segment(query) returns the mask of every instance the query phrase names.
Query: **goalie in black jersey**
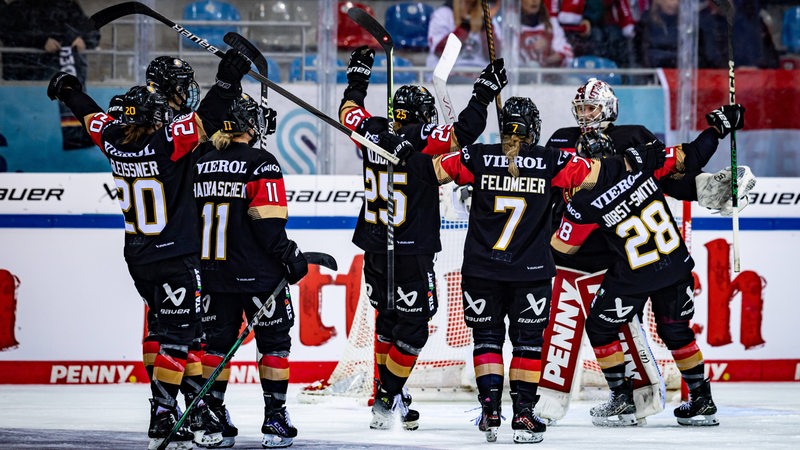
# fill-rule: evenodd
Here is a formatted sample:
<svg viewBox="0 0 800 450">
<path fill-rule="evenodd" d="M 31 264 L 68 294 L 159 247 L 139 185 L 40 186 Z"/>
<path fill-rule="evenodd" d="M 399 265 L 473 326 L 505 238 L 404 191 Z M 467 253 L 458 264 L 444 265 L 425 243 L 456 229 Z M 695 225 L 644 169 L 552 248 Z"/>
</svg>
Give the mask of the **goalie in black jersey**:
<svg viewBox="0 0 800 450">
<path fill-rule="evenodd" d="M 694 264 L 667 203 L 662 188 L 656 181 L 674 173 L 692 155 L 684 155 L 681 150 L 668 152 L 668 159 L 663 168 L 655 171 L 649 170 L 623 175 L 612 181 L 596 186 L 594 190 L 577 192 L 567 205 L 561 222 L 551 241 L 553 249 L 562 254 L 574 254 L 590 235 L 604 239 L 610 248 L 614 262 L 609 268 L 594 298 L 586 324 L 586 331 L 603 374 L 611 390 L 610 400 L 590 410 L 593 424 L 603 426 L 629 426 L 637 424 L 632 379 L 626 375 L 626 364 L 619 331 L 621 324 L 629 322 L 642 312 L 645 304 L 650 297 L 657 326 L 657 333 L 671 352 L 683 379 L 690 389 L 690 401 L 673 410 L 680 425 L 719 425 L 715 416 L 717 409 L 711 396 L 709 379 L 705 379 L 703 357 L 689 323 L 694 313 L 694 279 L 691 272 Z"/>
<path fill-rule="evenodd" d="M 381 147 L 396 149 L 411 171 L 420 171 L 421 182 L 435 185 L 454 181 L 460 185 L 473 185 L 473 197 L 464 249 L 464 259 L 461 273 L 465 323 L 472 329 L 474 367 L 482 411 L 478 426 L 489 442 L 495 441 L 501 420 L 501 401 L 504 379 L 503 346 L 507 332 L 514 349 L 509 372 L 513 412 L 514 442 L 534 443 L 542 440 L 546 426 L 533 412 L 538 397 L 536 391 L 541 372 L 542 333 L 548 321 L 552 277 L 556 272 L 549 246 L 550 226 L 549 195 L 553 187 L 590 189 L 598 180 L 614 179 L 629 168 L 628 157 L 609 158 L 602 161 L 588 160 L 560 150 L 538 146 L 541 123 L 536 105 L 528 98 L 512 97 L 506 102 L 502 112 L 502 144 L 465 146 L 460 152 L 435 157 L 432 162 L 429 156 L 404 150 L 403 146 L 393 145 L 398 138 L 388 133 L 381 133 Z M 663 161 L 663 149 L 630 149 L 630 163 L 658 167 Z M 507 317 L 509 322 L 508 331 L 504 322 Z"/>
<path fill-rule="evenodd" d="M 307 262 L 294 241 L 289 239 L 285 229 L 288 217 L 286 192 L 281 167 L 271 152 L 251 148 L 263 133 L 274 132 L 274 111 L 264 115 L 261 107 L 246 93 L 233 102 L 223 121 L 223 128 L 210 138 L 214 148 L 201 157 L 195 165 L 194 192 L 202 232 L 201 271 L 203 282 L 203 305 L 206 310 L 203 323 L 207 343 L 203 360 L 204 375 L 209 376 L 222 361 L 235 342 L 242 324 L 243 312 L 249 322 L 285 276 L 289 283 L 297 283 L 307 272 Z M 274 300 L 265 317 L 254 328 L 260 378 L 265 406 L 262 443 L 264 447 L 289 447 L 297 433 L 290 420 L 285 406 L 289 377 L 290 331 L 295 319 L 288 284 L 283 295 Z M 230 370 L 228 365 L 215 381 L 206 400 L 219 419 L 226 424 L 225 440 L 218 446 L 232 447 L 237 432 L 223 403 Z M 272 124 L 266 125 L 265 118 L 269 118 Z"/>
<path fill-rule="evenodd" d="M 234 97 L 227 95 L 228 91 L 239 92 L 241 80 L 251 63 L 237 52 L 229 51 L 220 62 L 217 74 L 219 89 L 212 89 L 200 105 L 197 113 L 192 112 L 174 119 L 166 98 L 155 86 L 135 86 L 124 95 L 122 116 L 117 120 L 103 112 L 93 99 L 83 92 L 79 79 L 62 71 L 52 78 L 47 90 L 48 97 L 63 101 L 84 124 L 92 139 L 108 159 L 116 184 L 125 226 L 124 256 L 137 291 L 153 313 L 160 349 L 154 357 L 151 381 L 150 448 L 158 447 L 178 420 L 177 395 L 184 375 L 189 349 L 196 337 L 201 319 L 199 257 L 200 241 L 191 183 L 192 154 L 213 128 Z M 173 436 L 177 448 L 191 448 L 193 438 L 206 445 L 217 444 L 222 438 L 219 427 L 212 430 L 213 415 L 204 416 L 207 433 L 192 434 L 187 420 Z M 199 414 L 209 413 L 208 409 L 198 408 Z"/>
<path fill-rule="evenodd" d="M 418 412 L 409 408 L 412 399 L 403 388 L 429 336 L 428 323 L 438 309 L 433 259 L 441 249 L 438 185 L 421 183 L 416 171 L 399 167 L 393 173 L 394 190 L 395 286 L 395 307 L 390 310 L 387 295 L 387 210 L 388 184 L 387 161 L 370 150 L 362 153 L 365 196 L 352 241 L 364 251 L 364 274 L 367 292 L 371 305 L 377 310 L 375 355 L 378 371 L 376 395 L 370 427 L 374 429 L 391 429 L 395 411 L 399 409 L 404 428 L 411 431 L 418 428 Z M 392 149 L 401 141 L 412 151 L 433 155 L 448 153 L 475 141 L 485 128 L 488 105 L 507 83 L 503 62 L 499 60 L 485 69 L 475 84 L 472 97 L 454 125 L 438 124 L 433 95 L 424 87 L 412 85 L 403 86 L 394 93 L 394 130 L 407 141 L 394 135 L 399 141 L 392 144 Z M 363 107 L 374 60 L 374 51 L 364 46 L 353 51 L 347 70 L 348 83 L 339 111 L 341 123 L 377 143 L 379 134 L 387 132 L 390 125 L 385 117 L 374 117 Z"/>
</svg>

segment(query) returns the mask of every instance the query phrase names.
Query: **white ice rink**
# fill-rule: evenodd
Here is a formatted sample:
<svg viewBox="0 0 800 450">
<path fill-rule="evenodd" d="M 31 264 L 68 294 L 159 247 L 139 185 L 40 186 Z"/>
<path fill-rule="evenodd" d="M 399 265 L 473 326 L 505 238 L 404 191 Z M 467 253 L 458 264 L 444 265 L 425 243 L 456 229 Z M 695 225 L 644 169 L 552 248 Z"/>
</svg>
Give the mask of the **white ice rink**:
<svg viewBox="0 0 800 450">
<path fill-rule="evenodd" d="M 587 411 L 596 401 L 576 401 L 563 421 L 549 428 L 542 443 L 534 445 L 539 449 L 605 448 L 632 449 L 800 448 L 800 383 L 717 383 L 711 386 L 719 411 L 720 427 L 688 428 L 678 426 L 671 413 L 677 401 L 670 402 L 665 411 L 649 418 L 645 427 L 605 429 L 592 426 Z M 0 448 L 19 449 L 145 449 L 147 440 L 149 386 L 145 384 L 114 385 L 0 386 Z M 297 385 L 291 385 L 288 409 L 299 434 L 292 448 L 323 448 L 332 449 L 389 448 L 467 449 L 514 445 L 510 425 L 510 404 L 505 400 L 504 421 L 496 443 L 489 445 L 471 421 L 478 415 L 477 400 L 415 401 L 414 406 L 421 414 L 419 430 L 411 432 L 401 430 L 375 431 L 368 428 L 370 410 L 350 400 L 314 405 L 297 403 Z M 255 384 L 235 384 L 230 386 L 226 400 L 234 421 L 240 431 L 235 448 L 260 448 L 260 427 L 263 416 L 263 404 L 259 386 Z"/>
</svg>

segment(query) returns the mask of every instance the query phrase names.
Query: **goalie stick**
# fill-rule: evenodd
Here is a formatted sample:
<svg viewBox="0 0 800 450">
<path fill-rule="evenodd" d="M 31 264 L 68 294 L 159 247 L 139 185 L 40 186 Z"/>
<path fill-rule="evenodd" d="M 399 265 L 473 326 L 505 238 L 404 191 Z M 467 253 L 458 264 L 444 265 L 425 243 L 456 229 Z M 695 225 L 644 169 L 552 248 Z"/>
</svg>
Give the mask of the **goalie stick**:
<svg viewBox="0 0 800 450">
<path fill-rule="evenodd" d="M 394 48 L 392 38 L 381 24 L 364 10 L 354 6 L 347 11 L 348 16 L 375 38 L 384 50 L 386 57 L 387 85 L 387 117 L 390 132 L 394 131 L 393 125 L 394 121 L 393 96 L 393 56 Z M 387 310 L 395 310 L 394 283 L 395 269 L 394 264 L 394 249 L 395 245 L 394 232 L 395 203 L 394 196 L 394 169 L 393 164 L 387 164 L 387 255 Z"/>
<path fill-rule="evenodd" d="M 449 96 L 446 85 L 448 77 L 454 66 L 460 52 L 462 45 L 460 40 L 455 34 L 450 33 L 442 53 L 433 73 L 433 82 L 434 90 L 439 101 L 442 112 L 448 124 L 453 124 L 456 120 L 454 108 Z"/>
<path fill-rule="evenodd" d="M 224 37 L 224 42 L 241 53 L 253 62 L 260 74 L 267 78 L 269 74 L 268 62 L 262 53 L 251 43 L 247 39 L 235 32 L 228 32 Z M 261 94 L 260 105 L 262 109 L 262 116 L 268 105 L 268 85 L 261 83 Z M 265 132 L 260 134 L 260 146 L 262 150 L 267 150 L 267 135 Z"/>
<path fill-rule="evenodd" d="M 184 422 L 189 415 L 189 413 L 210 389 L 226 365 L 231 359 L 258 322 L 266 313 L 267 307 L 275 302 L 277 297 L 285 288 L 288 284 L 288 280 L 284 277 L 268 298 L 254 315 L 246 327 L 241 333 L 231 348 L 222 360 L 215 368 L 199 392 L 180 417 L 168 435 L 158 446 L 156 450 L 164 450 L 168 446 L 171 439 Z M 322 266 L 334 271 L 338 269 L 337 261 L 329 254 L 318 252 L 303 252 L 308 264 L 314 264 Z"/>
<path fill-rule="evenodd" d="M 224 52 L 210 44 L 206 39 L 196 35 L 185 28 L 155 11 L 151 8 L 139 2 L 133 1 L 116 4 L 103 9 L 92 15 L 91 19 L 98 30 L 112 21 L 128 15 L 139 14 L 148 16 L 170 27 L 176 32 L 202 47 L 211 53 L 221 58 L 224 56 Z M 336 120 L 328 116 L 303 100 L 257 72 L 251 70 L 247 73 L 259 82 L 267 85 L 281 95 L 312 114 L 321 120 L 345 134 L 358 143 L 377 153 L 389 161 L 395 164 L 399 162 L 397 157 L 354 131 L 350 130 Z"/>
<path fill-rule="evenodd" d="M 736 273 L 740 272 L 739 231 L 739 210 L 738 206 L 739 200 L 736 137 L 736 130 L 732 129 L 730 135 L 730 147 L 731 173 L 735 175 L 731 177 L 731 197 L 733 212 L 732 218 L 733 246 L 733 269 Z M 725 15 L 727 23 L 727 33 L 729 93 L 729 105 L 735 105 L 735 83 L 733 41 L 732 39 L 734 14 L 733 7 L 730 0 L 713 0 L 714 2 Z"/>
</svg>

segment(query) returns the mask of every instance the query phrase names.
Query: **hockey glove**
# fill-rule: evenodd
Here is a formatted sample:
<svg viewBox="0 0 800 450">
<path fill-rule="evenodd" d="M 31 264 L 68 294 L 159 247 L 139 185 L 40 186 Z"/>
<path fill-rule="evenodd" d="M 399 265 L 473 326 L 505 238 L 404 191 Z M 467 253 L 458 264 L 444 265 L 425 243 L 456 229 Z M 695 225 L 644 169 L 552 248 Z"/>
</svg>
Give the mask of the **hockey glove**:
<svg viewBox="0 0 800 450">
<path fill-rule="evenodd" d="M 365 46 L 360 46 L 352 52 L 346 72 L 348 83 L 352 85 L 357 85 L 365 90 L 369 83 L 371 72 L 374 62 L 375 51 Z"/>
<path fill-rule="evenodd" d="M 472 95 L 484 106 L 488 106 L 500 92 L 504 86 L 508 85 L 508 81 L 503 59 L 501 58 L 489 64 L 482 72 L 474 84 Z"/>
<path fill-rule="evenodd" d="M 233 49 L 229 49 L 222 58 L 219 64 L 216 76 L 216 84 L 222 89 L 227 91 L 231 90 L 233 85 L 239 85 L 244 75 L 248 73 L 252 62 L 239 52 Z"/>
<path fill-rule="evenodd" d="M 731 105 L 724 105 L 719 108 L 714 110 L 705 116 L 709 126 L 713 127 L 718 138 L 723 139 L 733 130 L 738 130 L 743 128 L 744 124 L 744 118 L 745 108 L 740 104 L 735 104 Z"/>
<path fill-rule="evenodd" d="M 659 139 L 654 141 L 638 145 L 634 148 L 628 148 L 624 153 L 625 159 L 631 167 L 631 172 L 652 172 L 662 167 L 666 159 L 665 145 Z"/>
<path fill-rule="evenodd" d="M 389 131 L 384 131 L 379 134 L 379 140 L 378 145 L 386 150 L 390 152 L 398 158 L 400 163 L 404 163 L 411 155 L 414 151 L 414 147 L 410 142 L 399 136 Z"/>
<path fill-rule="evenodd" d="M 590 130 L 579 137 L 576 147 L 576 152 L 579 156 L 587 158 L 600 158 L 615 155 L 612 140 L 605 134 L 596 130 Z"/>
<path fill-rule="evenodd" d="M 274 134 L 276 130 L 277 118 L 277 113 L 274 109 L 266 107 L 266 108 L 262 107 L 262 111 L 264 119 L 264 127 L 262 131 L 264 135 L 269 135 Z"/>
<path fill-rule="evenodd" d="M 301 280 L 308 272 L 308 264 L 306 258 L 299 249 L 296 242 L 290 240 L 288 246 L 284 251 L 281 259 L 286 271 L 286 279 L 290 284 L 294 284 Z"/>
<path fill-rule="evenodd" d="M 82 85 L 79 79 L 75 76 L 65 72 L 58 72 L 52 78 L 47 88 L 47 96 L 52 100 L 62 100 L 63 96 L 69 90 L 82 91 Z"/>
</svg>

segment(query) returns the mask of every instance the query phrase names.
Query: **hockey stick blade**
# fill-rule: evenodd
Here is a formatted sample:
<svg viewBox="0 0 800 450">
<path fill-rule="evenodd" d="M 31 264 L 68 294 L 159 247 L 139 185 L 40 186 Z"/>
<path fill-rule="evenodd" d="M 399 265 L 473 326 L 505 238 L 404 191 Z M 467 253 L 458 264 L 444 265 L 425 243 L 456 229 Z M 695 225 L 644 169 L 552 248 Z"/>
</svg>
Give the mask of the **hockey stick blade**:
<svg viewBox="0 0 800 450">
<path fill-rule="evenodd" d="M 234 344 L 222 360 L 212 372 L 198 393 L 192 401 L 187 407 L 170 432 L 158 446 L 156 450 L 164 450 L 168 446 L 171 439 L 189 415 L 189 413 L 210 389 L 224 368 L 264 314 L 266 314 L 266 306 L 275 301 L 277 297 L 287 286 L 288 280 L 284 277 L 265 302 L 261 305 L 248 324 L 241 332 Z M 318 252 L 304 252 L 303 254 L 309 264 L 314 264 L 322 266 L 332 270 L 337 270 L 338 266 L 336 260 L 329 254 Z"/>
<path fill-rule="evenodd" d="M 356 23 L 367 31 L 377 40 L 386 53 L 391 48 L 393 52 L 393 41 L 391 37 L 382 25 L 372 16 L 363 9 L 356 7 L 352 7 L 347 11 L 347 15 Z"/>
<path fill-rule="evenodd" d="M 460 40 L 455 34 L 450 33 L 439 61 L 434 69 L 433 76 L 433 80 L 434 90 L 439 101 L 442 110 L 446 118 L 451 124 L 455 122 L 455 112 L 446 87 L 446 83 L 458 57 L 462 44 Z"/>
<path fill-rule="evenodd" d="M 127 2 L 111 6 L 95 13 L 91 18 L 95 25 L 99 28 L 118 18 L 132 14 L 143 14 L 158 20 L 171 28 L 179 34 L 196 43 L 210 52 L 221 58 L 225 55 L 221 50 L 209 44 L 207 40 L 195 35 L 176 23 L 139 2 Z M 321 120 L 394 164 L 398 164 L 399 160 L 396 156 L 343 125 L 303 100 L 257 72 L 251 70 L 247 73 L 258 81 L 268 86 L 279 94 L 312 114 Z"/>
</svg>

